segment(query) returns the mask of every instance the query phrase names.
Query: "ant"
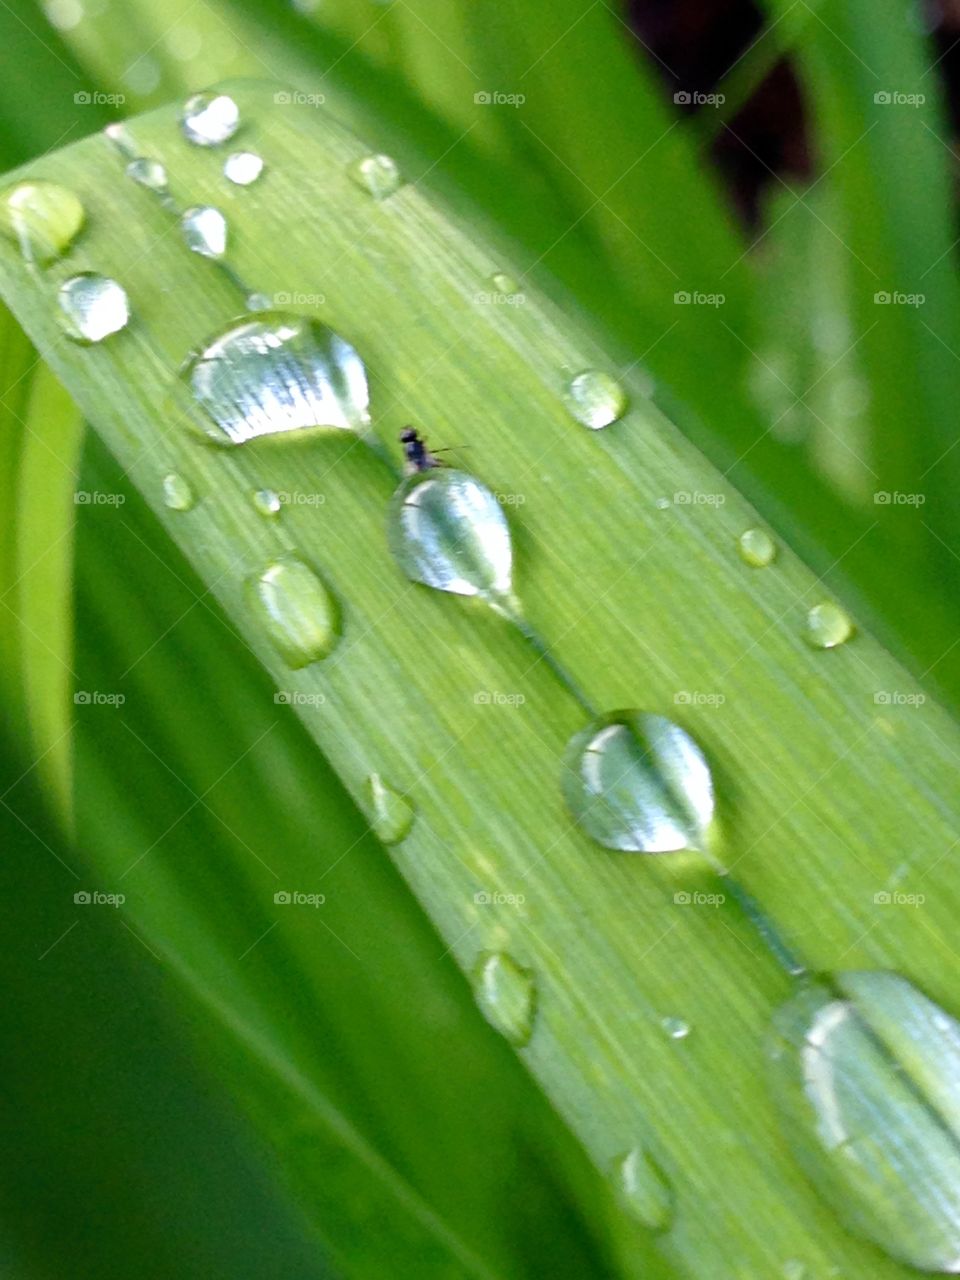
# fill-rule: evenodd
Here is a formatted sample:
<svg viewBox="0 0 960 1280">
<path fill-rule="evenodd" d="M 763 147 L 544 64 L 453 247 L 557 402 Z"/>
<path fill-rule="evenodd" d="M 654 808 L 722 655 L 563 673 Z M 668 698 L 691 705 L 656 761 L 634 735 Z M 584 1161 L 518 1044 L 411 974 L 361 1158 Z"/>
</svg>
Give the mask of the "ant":
<svg viewBox="0 0 960 1280">
<path fill-rule="evenodd" d="M 425 441 L 414 427 L 408 426 L 401 431 L 399 438 L 403 446 L 406 468 L 409 474 L 427 471 L 434 468 L 448 465 L 437 455 L 451 450 L 441 449 L 432 452 L 428 449 Z"/>
</svg>

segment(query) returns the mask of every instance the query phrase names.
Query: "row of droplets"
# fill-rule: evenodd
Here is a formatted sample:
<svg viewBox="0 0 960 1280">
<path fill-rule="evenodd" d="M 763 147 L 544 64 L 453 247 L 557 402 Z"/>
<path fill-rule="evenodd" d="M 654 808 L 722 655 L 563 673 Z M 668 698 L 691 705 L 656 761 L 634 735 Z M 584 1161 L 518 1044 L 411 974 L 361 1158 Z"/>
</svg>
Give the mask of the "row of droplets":
<svg viewBox="0 0 960 1280">
<path fill-rule="evenodd" d="M 960 1262 L 960 1025 L 896 974 L 856 973 L 803 982 L 775 1019 L 769 1047 L 774 1094 L 792 1147 L 811 1180 L 828 1196 L 848 1226 L 907 1263 L 925 1270 L 957 1271 Z M 256 313 L 253 307 L 189 359 L 182 372 L 203 417 L 203 434 L 222 445 L 240 445 L 263 436 L 310 430 L 368 431 L 369 420 L 365 364 L 352 346 L 324 325 L 291 312 Z M 594 718 L 567 746 L 562 790 L 571 814 L 588 835 L 606 848 L 645 853 L 698 849 L 718 868 L 712 853 L 717 833 L 713 781 L 707 759 L 688 733 L 665 717 L 632 709 Z M 478 479 L 462 471 L 429 469 L 405 477 L 389 505 L 388 542 L 398 565 L 409 578 L 445 592 L 480 597 L 532 637 L 513 589 L 511 533 L 500 502 Z M 335 646 L 340 622 L 334 598 L 305 559 L 289 551 L 249 581 L 250 597 L 273 645 L 292 669 L 323 659 Z M 2 221 L 33 271 L 63 256 L 84 225 L 84 208 L 72 192 L 40 180 L 20 184 L 2 198 Z M 503 951 L 481 954 L 473 974 L 478 1003 L 489 1021 L 515 1046 L 529 1043 L 539 999 L 534 974 Z M 128 325 L 129 307 L 122 285 L 85 272 L 62 283 L 57 297 L 70 337 L 97 343 Z M 671 1222 L 673 1190 L 653 1156 L 639 1145 L 615 1161 L 615 1176 L 625 1200 L 649 1227 L 664 1230 Z M 585 370 L 569 381 L 564 403 L 579 423 L 598 431 L 621 418 L 628 404 L 620 382 L 600 370 Z M 227 94 L 192 97 L 183 110 L 180 125 L 188 142 L 209 148 L 229 141 L 240 127 L 240 113 Z M 372 825 L 384 843 L 400 843 L 416 821 L 413 803 L 374 773 L 368 782 Z M 226 252 L 226 218 L 211 206 L 195 206 L 179 215 L 187 247 L 216 261 Z M 837 605 L 824 601 L 807 616 L 807 637 L 816 647 L 835 648 L 853 635 L 851 619 Z M 385 199 L 401 186 L 395 164 L 385 156 L 358 160 L 350 176 L 375 199 Z M 131 154 L 126 173 L 175 211 L 165 170 L 157 160 Z M 748 529 L 739 539 L 739 554 L 750 567 L 765 568 L 774 561 L 777 546 L 763 529 Z M 257 181 L 265 166 L 253 152 L 231 153 L 224 174 L 240 186 Z M 188 511 L 195 503 L 189 484 L 173 472 L 163 479 L 163 500 L 171 510 Z M 281 512 L 279 494 L 260 489 L 253 503 L 268 518 Z M 664 1031 L 675 1040 L 685 1039 L 690 1027 L 680 1019 L 663 1019 Z M 791 1261 L 783 1274 L 799 1278 L 803 1264 Z M 112 142 L 126 149 L 126 135 L 115 129 Z"/>
</svg>

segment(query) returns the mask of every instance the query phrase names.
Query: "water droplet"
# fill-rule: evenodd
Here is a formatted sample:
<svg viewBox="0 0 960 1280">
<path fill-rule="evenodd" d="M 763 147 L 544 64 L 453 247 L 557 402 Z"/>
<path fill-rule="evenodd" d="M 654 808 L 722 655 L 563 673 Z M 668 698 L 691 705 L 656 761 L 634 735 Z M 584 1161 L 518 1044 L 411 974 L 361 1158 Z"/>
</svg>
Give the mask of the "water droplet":
<svg viewBox="0 0 960 1280">
<path fill-rule="evenodd" d="M 740 555 L 744 562 L 755 568 L 765 567 L 773 561 L 776 555 L 776 544 L 770 535 L 764 530 L 760 528 L 750 528 L 740 535 L 738 542 Z"/>
<path fill-rule="evenodd" d="M 264 160 L 258 155 L 251 152 L 237 152 L 230 155 L 225 162 L 223 171 L 226 178 L 234 184 L 242 186 L 250 185 L 259 178 L 264 168 Z"/>
<path fill-rule="evenodd" d="M 228 140 L 236 133 L 240 123 L 239 108 L 233 99 L 223 94 L 199 93 L 189 98 L 182 110 L 180 123 L 184 135 L 190 143 L 201 146 L 216 146 Z"/>
<path fill-rule="evenodd" d="M 509 295 L 515 294 L 519 292 L 519 285 L 514 277 L 506 273 L 498 272 L 493 275 L 492 282 L 496 290 L 501 293 Z"/>
<path fill-rule="evenodd" d="M 790 1259 L 783 1264 L 782 1273 L 783 1280 L 806 1280 L 808 1273 L 807 1265 L 801 1260 L 797 1259 Z"/>
<path fill-rule="evenodd" d="M 0 199 L 0 229 L 18 244 L 25 261 L 43 265 L 64 255 L 84 225 L 85 213 L 82 203 L 72 191 L 55 183 L 38 180 L 22 182 L 7 190 Z"/>
<path fill-rule="evenodd" d="M 469 474 L 453 469 L 440 469 L 412 475 L 403 482 L 392 497 L 388 520 L 388 542 L 396 561 L 408 578 L 439 590 L 467 596 L 480 596 L 493 603 L 508 602 L 511 589 L 512 551 L 509 527 L 502 508 L 491 491 Z"/>
<path fill-rule="evenodd" d="M 899 975 L 887 972 L 848 972 L 833 976 L 832 988 L 825 982 L 808 984 L 775 1014 L 769 1045 L 771 1085 L 788 1140 L 801 1167 L 848 1228 L 886 1250 L 893 1257 L 923 1271 L 960 1272 L 960 1024 Z"/>
<path fill-rule="evenodd" d="M 562 780 L 563 792 L 571 813 L 587 834 L 607 848 L 644 853 L 660 853 L 689 849 L 706 849 L 714 812 L 714 793 L 710 769 L 699 747 L 685 731 L 663 716 L 626 709 L 595 720 L 571 739 L 566 750 Z"/>
<path fill-rule="evenodd" d="M 212 206 L 195 206 L 188 209 L 181 215 L 180 224 L 185 242 L 190 250 L 212 259 L 221 259 L 226 251 L 228 227 L 226 219 L 221 211 Z"/>
<path fill-rule="evenodd" d="M 168 179 L 167 172 L 163 164 L 157 160 L 146 157 L 137 157 L 129 162 L 126 168 L 126 174 L 138 184 L 155 193 L 164 195 L 168 193 Z"/>
<path fill-rule="evenodd" d="M 374 832 L 383 843 L 391 845 L 401 842 L 409 832 L 412 826 L 415 814 L 414 808 L 408 799 L 388 786 L 379 774 L 372 774 L 369 780 L 373 814 L 371 826 Z"/>
<path fill-rule="evenodd" d="M 367 425 L 368 387 L 364 363 L 355 349 L 332 330 L 306 317 L 280 312 L 265 312 L 241 318 L 208 342 L 187 364 L 182 374 L 213 423 L 208 435 L 218 443 L 235 445 L 270 435 L 317 429 L 359 429 Z"/>
<path fill-rule="evenodd" d="M 665 1017 L 661 1019 L 661 1026 L 666 1033 L 671 1039 L 678 1040 L 684 1039 L 690 1034 L 691 1028 L 688 1022 L 680 1018 L 674 1017 Z"/>
<path fill-rule="evenodd" d="M 576 419 L 590 429 L 596 430 L 606 427 L 620 418 L 626 409 L 627 401 L 625 393 L 619 382 L 612 376 L 600 370 L 586 370 L 576 375 L 569 384 L 566 397 L 567 407 Z"/>
<path fill-rule="evenodd" d="M 348 173 L 353 182 L 377 200 L 383 200 L 398 190 L 402 181 L 396 162 L 388 156 L 381 153 L 360 158 L 350 166 Z"/>
<path fill-rule="evenodd" d="M 169 473 L 163 479 L 163 497 L 165 505 L 172 510 L 181 511 L 187 511 L 193 507 L 195 500 L 194 494 L 188 481 L 177 473 Z"/>
<path fill-rule="evenodd" d="M 641 1148 L 635 1148 L 615 1161 L 613 1170 L 620 1198 L 627 1209 L 647 1228 L 654 1231 L 664 1231 L 670 1224 L 673 1211 L 673 1196 L 672 1189 L 663 1172 L 651 1156 Z"/>
<path fill-rule="evenodd" d="M 276 518 L 280 513 L 282 505 L 280 495 L 272 489 L 263 489 L 255 492 L 253 496 L 253 502 L 255 507 L 260 514 L 268 518 Z"/>
<path fill-rule="evenodd" d="M 661 497 L 656 500 L 655 505 L 658 510 L 668 510 L 672 505 L 671 500 L 665 497 Z"/>
<path fill-rule="evenodd" d="M 338 621 L 336 605 L 326 588 L 314 572 L 302 559 L 291 553 L 281 557 L 267 567 L 252 583 L 252 598 L 264 618 L 271 641 L 291 668 L 299 669 L 327 656 L 335 646 L 338 636 Z"/>
<path fill-rule="evenodd" d="M 829 649 L 845 643 L 854 634 L 854 626 L 847 613 L 838 605 L 832 602 L 824 602 L 810 609 L 806 621 L 806 637 L 809 643 L 817 648 Z"/>
<path fill-rule="evenodd" d="M 256 312 L 263 312 L 271 309 L 273 305 L 273 299 L 264 293 L 255 291 L 247 294 L 246 303 L 249 311 Z"/>
<path fill-rule="evenodd" d="M 514 1046 L 521 1047 L 527 1044 L 531 1036 L 536 1009 L 536 989 L 533 972 L 517 964 L 507 953 L 481 953 L 474 971 L 474 987 L 478 1006 L 488 1022 Z"/>
<path fill-rule="evenodd" d="M 57 295 L 61 313 L 61 321 L 67 334 L 75 340 L 84 343 L 96 343 L 123 329 L 129 321 L 129 306 L 126 293 L 122 286 L 114 280 L 92 273 L 82 273 L 67 280 L 60 287 Z"/>
</svg>

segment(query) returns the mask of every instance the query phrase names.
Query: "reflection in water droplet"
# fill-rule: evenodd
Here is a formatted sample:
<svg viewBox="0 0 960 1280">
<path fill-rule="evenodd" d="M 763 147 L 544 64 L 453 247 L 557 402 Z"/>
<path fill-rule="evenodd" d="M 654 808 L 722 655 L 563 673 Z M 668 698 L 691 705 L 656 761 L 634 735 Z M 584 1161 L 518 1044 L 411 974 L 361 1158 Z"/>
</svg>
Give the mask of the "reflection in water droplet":
<svg viewBox="0 0 960 1280">
<path fill-rule="evenodd" d="M 776 544 L 770 535 L 764 530 L 760 528 L 751 528 L 741 534 L 738 543 L 740 555 L 744 562 L 754 568 L 765 567 L 773 561 L 776 555 Z"/>
<path fill-rule="evenodd" d="M 85 215 L 82 203 L 72 191 L 55 183 L 37 180 L 21 182 L 4 192 L 0 200 L 0 227 L 6 236 L 18 244 L 25 261 L 42 265 L 58 259 L 65 254 L 84 225 Z"/>
<path fill-rule="evenodd" d="M 397 563 L 408 578 L 443 591 L 507 603 L 511 592 L 512 556 L 510 532 L 503 510 L 493 493 L 471 475 L 454 469 L 439 468 L 408 477 L 393 495 L 388 516 L 388 542 Z"/>
<path fill-rule="evenodd" d="M 823 602 L 809 610 L 806 622 L 806 637 L 809 643 L 817 648 L 826 649 L 833 648 L 846 642 L 854 633 L 854 626 L 847 613 L 837 604 L 830 602 Z"/>
<path fill-rule="evenodd" d="M 239 108 L 233 99 L 223 94 L 199 93 L 188 99 L 182 110 L 180 123 L 184 135 L 190 143 L 201 146 L 216 146 L 228 140 L 236 133 L 240 123 Z"/>
<path fill-rule="evenodd" d="M 568 409 L 579 422 L 593 430 L 604 428 L 619 419 L 625 411 L 627 403 L 625 392 L 618 381 L 610 375 L 599 370 L 586 370 L 576 375 L 569 384 L 566 399 Z"/>
<path fill-rule="evenodd" d="M 670 1038 L 676 1040 L 684 1039 L 690 1034 L 691 1028 L 688 1022 L 680 1018 L 674 1017 L 665 1017 L 661 1019 L 661 1025 L 663 1029 Z"/>
<path fill-rule="evenodd" d="M 291 668 L 299 669 L 327 656 L 335 646 L 338 636 L 338 621 L 336 605 L 326 588 L 311 568 L 295 554 L 286 554 L 268 566 L 251 584 L 252 600 L 263 618 L 272 643 Z"/>
<path fill-rule="evenodd" d="M 808 984 L 775 1014 L 768 1046 L 773 1093 L 787 1137 L 801 1167 L 848 1228 L 872 1241 L 898 1260 L 925 1271 L 960 1272 L 960 1024 L 899 975 L 887 972 L 847 972 L 833 976 L 833 990 L 826 982 Z"/>
<path fill-rule="evenodd" d="M 182 213 L 180 220 L 181 230 L 187 247 L 192 251 L 212 259 L 221 259 L 226 252 L 227 238 L 227 220 L 221 211 L 212 206 L 193 206 Z"/>
<path fill-rule="evenodd" d="M 613 1172 L 620 1198 L 625 1207 L 647 1228 L 654 1231 L 664 1231 L 670 1224 L 673 1212 L 673 1196 L 672 1189 L 663 1172 L 651 1156 L 641 1148 L 634 1148 L 614 1162 Z"/>
<path fill-rule="evenodd" d="M 353 182 L 377 200 L 383 200 L 397 191 L 402 181 L 396 162 L 389 156 L 382 154 L 368 155 L 353 163 L 349 168 L 348 173 Z"/>
<path fill-rule="evenodd" d="M 369 783 L 372 805 L 372 828 L 377 837 L 384 843 L 390 845 L 396 844 L 403 840 L 411 829 L 415 814 L 414 808 L 410 801 L 387 785 L 379 774 L 372 774 Z"/>
<path fill-rule="evenodd" d="M 227 179 L 236 185 L 244 186 L 252 184 L 259 178 L 264 168 L 264 160 L 258 155 L 251 152 L 237 152 L 231 154 L 224 163 L 224 174 Z"/>
<path fill-rule="evenodd" d="M 516 963 L 508 954 L 498 953 L 482 953 L 474 970 L 474 991 L 479 1008 L 490 1024 L 515 1046 L 521 1047 L 527 1044 L 532 1032 L 536 1009 L 536 987 L 532 972 Z"/>
<path fill-rule="evenodd" d="M 265 436 L 317 429 L 359 429 L 367 425 L 368 390 L 365 366 L 357 351 L 334 331 L 306 317 L 280 312 L 263 312 L 235 321 L 211 340 L 187 364 L 183 373 L 197 400 L 212 420 L 209 436 L 220 444 L 236 445 Z"/>
<path fill-rule="evenodd" d="M 172 510 L 187 511 L 193 507 L 195 499 L 192 489 L 187 480 L 178 474 L 169 472 L 163 479 L 163 497 L 165 505 Z"/>
<path fill-rule="evenodd" d="M 281 512 L 281 502 L 280 495 L 272 489 L 263 489 L 255 492 L 253 496 L 253 502 L 255 507 L 260 514 L 268 518 L 276 518 Z"/>
<path fill-rule="evenodd" d="M 138 184 L 155 193 L 164 195 L 168 193 L 168 182 L 167 171 L 162 163 L 154 159 L 146 157 L 137 157 L 129 162 L 126 168 L 126 174 Z"/>
<path fill-rule="evenodd" d="M 129 321 L 129 306 L 126 293 L 122 286 L 114 280 L 92 273 L 83 273 L 67 280 L 61 285 L 57 295 L 61 313 L 61 322 L 67 335 L 79 342 L 95 343 L 123 329 Z"/>
<path fill-rule="evenodd" d="M 710 769 L 699 747 L 682 728 L 662 716 L 626 709 L 601 718 L 574 735 L 566 750 L 562 780 L 564 797 L 573 817 L 593 839 L 606 847 L 625 851 L 659 853 L 688 849 L 706 849 L 714 811 L 714 792 Z"/>
</svg>

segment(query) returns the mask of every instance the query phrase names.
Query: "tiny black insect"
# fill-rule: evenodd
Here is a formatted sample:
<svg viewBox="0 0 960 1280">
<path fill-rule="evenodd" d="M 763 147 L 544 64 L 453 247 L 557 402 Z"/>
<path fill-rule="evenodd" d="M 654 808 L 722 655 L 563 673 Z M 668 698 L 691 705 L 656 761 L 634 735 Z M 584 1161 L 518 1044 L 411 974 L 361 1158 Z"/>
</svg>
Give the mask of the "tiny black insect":
<svg viewBox="0 0 960 1280">
<path fill-rule="evenodd" d="M 432 451 L 428 450 L 426 443 L 415 428 L 408 426 L 401 431 L 399 438 L 403 446 L 406 468 L 409 473 L 422 472 L 438 467 L 447 465 L 438 455 L 449 450 L 443 449 Z"/>
</svg>

